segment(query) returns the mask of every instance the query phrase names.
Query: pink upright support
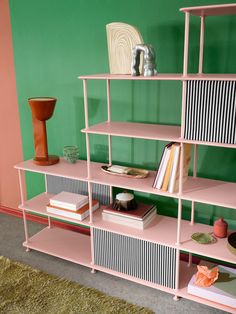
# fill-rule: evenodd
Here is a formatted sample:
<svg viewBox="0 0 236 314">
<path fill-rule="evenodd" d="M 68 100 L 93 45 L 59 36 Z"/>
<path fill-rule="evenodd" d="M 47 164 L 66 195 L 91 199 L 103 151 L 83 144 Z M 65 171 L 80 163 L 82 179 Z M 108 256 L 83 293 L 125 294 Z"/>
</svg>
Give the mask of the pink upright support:
<svg viewBox="0 0 236 314">
<path fill-rule="evenodd" d="M 200 74 L 204 73 L 202 72 L 203 66 L 203 58 L 204 42 L 204 27 L 205 17 L 203 16 L 201 16 L 201 21 L 200 34 L 200 38 L 199 55 L 199 66 L 198 73 Z"/>
</svg>

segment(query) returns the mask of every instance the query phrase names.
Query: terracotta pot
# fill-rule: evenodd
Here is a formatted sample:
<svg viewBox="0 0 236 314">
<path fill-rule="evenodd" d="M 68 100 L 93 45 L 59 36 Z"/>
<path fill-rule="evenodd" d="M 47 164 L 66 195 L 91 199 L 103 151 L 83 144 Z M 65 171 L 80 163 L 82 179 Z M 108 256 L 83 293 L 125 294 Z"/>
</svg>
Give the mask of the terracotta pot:
<svg viewBox="0 0 236 314">
<path fill-rule="evenodd" d="M 227 222 L 222 218 L 224 217 L 222 217 L 214 222 L 214 226 L 213 228 L 214 234 L 216 237 L 223 238 L 227 236 L 227 232 L 228 226 Z"/>
</svg>

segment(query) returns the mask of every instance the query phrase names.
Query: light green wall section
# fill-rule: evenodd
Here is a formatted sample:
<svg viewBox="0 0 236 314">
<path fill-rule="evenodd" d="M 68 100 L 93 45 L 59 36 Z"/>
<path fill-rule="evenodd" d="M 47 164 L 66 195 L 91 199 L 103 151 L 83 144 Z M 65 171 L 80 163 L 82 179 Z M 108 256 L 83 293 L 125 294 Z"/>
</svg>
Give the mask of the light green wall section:
<svg viewBox="0 0 236 314">
<path fill-rule="evenodd" d="M 24 158 L 28 159 L 34 156 L 31 117 L 31 113 L 26 99 L 35 96 L 53 96 L 58 99 L 54 116 L 47 124 L 48 132 L 49 152 L 61 155 L 64 145 L 75 144 L 79 145 L 81 158 L 86 160 L 85 136 L 80 131 L 84 126 L 82 82 L 77 79 L 78 75 L 109 72 L 108 63 L 105 24 L 117 21 L 135 25 L 141 32 L 145 42 L 153 44 L 157 57 L 157 68 L 160 73 L 182 72 L 184 33 L 184 14 L 178 11 L 181 7 L 211 4 L 210 0 L 202 1 L 190 1 L 170 0 L 164 1 L 150 0 L 146 1 L 140 0 L 37 0 L 9 0 L 10 6 L 17 85 L 23 144 Z M 117 120 L 169 124 L 180 124 L 181 106 L 181 82 L 111 82 L 112 119 Z M 235 38 L 236 28 L 236 16 L 226 17 L 213 17 L 206 20 L 204 71 L 214 73 L 236 73 L 236 62 L 235 58 L 236 44 Z M 131 164 L 151 169 L 156 169 L 163 148 L 166 143 L 122 138 L 114 138 L 113 153 L 114 161 L 121 164 Z M 207 147 L 199 147 L 199 175 L 224 180 L 235 181 L 236 165 L 236 150 Z M 105 82 L 88 81 L 88 87 L 90 124 L 106 120 L 106 87 Z M 192 16 L 190 29 L 189 72 L 196 72 L 199 48 L 199 18 Z M 222 214 L 230 220 L 233 227 L 236 215 L 226 209 L 198 204 L 196 218 L 211 224 L 213 218 Z M 107 138 L 102 136 L 91 136 L 91 145 L 92 159 L 107 162 Z M 159 210 L 176 216 L 177 204 L 175 200 L 150 195 L 144 197 L 157 201 Z M 42 176 L 27 175 L 28 196 L 31 197 L 44 189 Z M 189 217 L 189 203 L 185 204 L 184 216 Z M 214 3 L 227 3 L 232 1 L 214 1 Z M 209 214 L 211 220 L 206 219 Z"/>
</svg>

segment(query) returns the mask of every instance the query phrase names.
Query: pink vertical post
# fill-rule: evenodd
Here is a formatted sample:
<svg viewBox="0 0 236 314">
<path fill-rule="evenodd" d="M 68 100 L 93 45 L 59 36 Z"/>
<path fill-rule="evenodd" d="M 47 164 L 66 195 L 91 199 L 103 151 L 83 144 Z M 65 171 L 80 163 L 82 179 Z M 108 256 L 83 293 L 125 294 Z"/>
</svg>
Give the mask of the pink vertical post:
<svg viewBox="0 0 236 314">
<path fill-rule="evenodd" d="M 88 105 L 87 90 L 86 79 L 84 79 L 83 82 L 83 87 L 84 99 L 84 103 L 85 121 L 85 126 L 87 130 L 89 126 L 88 111 Z M 89 179 L 90 177 L 90 149 L 89 136 L 87 132 L 86 135 L 86 141 L 87 159 L 87 175 Z"/>
<path fill-rule="evenodd" d="M 198 149 L 198 145 L 196 144 L 194 144 L 194 155 L 193 170 L 193 177 L 196 178 L 197 174 L 197 165 Z M 195 206 L 195 202 L 193 201 L 192 200 L 191 216 L 191 223 L 189 224 L 193 225 L 194 223 L 194 216 Z"/>
<path fill-rule="evenodd" d="M 202 74 L 203 64 L 203 57 L 204 41 L 204 30 L 205 18 L 206 17 L 202 16 L 200 17 L 201 21 L 200 34 L 200 39 L 199 56 L 199 66 L 198 73 L 201 74 Z"/>
<path fill-rule="evenodd" d="M 189 19 L 190 15 L 189 12 L 186 12 L 185 15 L 185 31 L 184 48 L 184 62 L 183 71 L 183 75 L 187 75 L 188 67 L 188 56 L 189 40 Z"/>
<path fill-rule="evenodd" d="M 177 292 L 179 288 L 179 280 L 180 264 L 180 251 L 181 250 L 177 249 L 176 254 L 176 266 L 175 281 L 175 290 L 176 294 L 175 292 L 174 300 L 177 301 L 179 300 L 179 296 L 178 296 Z"/>
<path fill-rule="evenodd" d="M 24 196 L 23 183 L 23 179 L 22 177 L 23 171 L 19 169 L 18 172 L 19 181 L 20 191 L 21 201 L 21 205 L 24 205 L 25 201 Z M 25 236 L 25 241 L 27 245 L 28 242 L 28 235 L 27 222 L 25 210 L 26 209 L 22 209 L 23 217 L 24 228 Z M 26 251 L 29 251 L 29 248 L 26 248 Z"/>
<path fill-rule="evenodd" d="M 185 15 L 185 30 L 184 47 L 184 51 L 183 70 L 183 74 L 184 76 L 187 75 L 188 67 L 188 58 L 189 40 L 189 12 L 186 12 Z M 186 94 L 186 81 L 183 81 L 182 86 L 182 106 L 181 125 L 181 137 L 183 140 L 184 136 L 185 120 L 185 112 Z"/>
<path fill-rule="evenodd" d="M 106 84 L 107 88 L 107 122 L 110 123 L 111 119 L 111 113 L 110 96 L 110 80 L 108 79 L 106 80 L 107 86 Z M 111 135 L 108 135 L 108 140 L 109 158 L 109 165 L 112 165 L 112 139 Z M 113 200 L 112 197 L 112 186 L 109 186 L 110 202 L 111 204 Z"/>
<path fill-rule="evenodd" d="M 94 273 L 92 274 L 96 273 L 96 271 L 94 267 L 94 248 L 93 233 L 93 227 L 90 228 L 91 244 L 91 267 L 92 265 L 91 273 Z"/>
<path fill-rule="evenodd" d="M 180 166 L 179 181 L 179 192 L 178 207 L 178 211 L 177 228 L 177 240 L 176 245 L 180 245 L 180 234 L 181 228 L 182 210 L 182 201 L 181 196 L 182 198 L 183 182 L 183 175 L 184 157 L 184 147 L 183 143 L 181 143 L 180 150 L 180 163 L 179 168 Z"/>
<path fill-rule="evenodd" d="M 177 227 L 177 240 L 176 245 L 179 246 L 181 242 L 180 240 L 181 238 L 181 226 L 182 210 L 182 200 L 183 199 L 179 198 L 178 203 L 178 212 Z"/>
<path fill-rule="evenodd" d="M 85 126 L 87 130 L 89 126 L 88 109 L 88 103 L 87 92 L 87 88 L 86 79 L 84 79 L 83 81 L 83 85 L 84 103 L 85 121 Z M 86 133 L 86 141 L 87 159 L 87 177 L 89 178 L 91 177 L 90 164 L 90 148 L 89 135 L 90 134 Z M 90 218 L 90 222 L 91 224 L 93 219 L 92 214 L 92 189 L 91 182 L 88 182 L 88 190 L 89 202 Z"/>
<path fill-rule="evenodd" d="M 93 218 L 92 205 L 92 184 L 89 180 L 88 185 L 88 189 L 89 203 L 90 219 L 89 223 L 90 222 L 91 223 L 93 222 Z"/>
<path fill-rule="evenodd" d="M 47 176 L 45 173 L 44 177 L 45 185 L 45 193 L 49 192 L 48 191 L 47 180 Z M 52 217 L 48 216 L 48 226 L 51 230 L 52 225 L 51 224 L 51 218 Z"/>
<path fill-rule="evenodd" d="M 110 79 L 106 80 L 107 84 L 107 122 L 110 123 L 111 119 L 110 102 L 110 80 L 108 80 Z M 109 156 L 109 165 L 112 165 L 112 144 L 111 135 L 108 135 L 108 140 Z"/>
</svg>

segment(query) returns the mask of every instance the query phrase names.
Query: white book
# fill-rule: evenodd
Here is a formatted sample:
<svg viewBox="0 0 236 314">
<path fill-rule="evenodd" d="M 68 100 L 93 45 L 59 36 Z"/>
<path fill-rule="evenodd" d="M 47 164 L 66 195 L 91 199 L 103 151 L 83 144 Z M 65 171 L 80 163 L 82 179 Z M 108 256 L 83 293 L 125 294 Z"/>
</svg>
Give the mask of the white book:
<svg viewBox="0 0 236 314">
<path fill-rule="evenodd" d="M 169 193 L 173 193 L 174 192 L 175 182 L 176 181 L 177 169 L 179 165 L 180 148 L 180 144 L 179 143 L 175 143 L 174 146 L 174 156 L 173 163 L 171 171 L 170 178 L 168 186 L 168 191 Z"/>
<path fill-rule="evenodd" d="M 87 204 L 89 200 L 87 195 L 83 195 L 75 193 L 62 191 L 62 192 L 59 193 L 50 198 L 50 205 L 55 206 L 61 208 L 68 209 L 74 211 L 78 210 L 80 208 L 86 204 Z"/>
<path fill-rule="evenodd" d="M 76 211 L 72 211 L 67 209 L 64 209 L 50 205 L 47 205 L 46 208 L 48 213 L 55 214 L 63 217 L 75 219 L 81 221 L 87 217 L 89 216 L 89 204 L 86 204 Z M 93 200 L 92 203 L 92 211 L 94 211 L 99 208 L 99 202 L 95 200 Z"/>
<path fill-rule="evenodd" d="M 168 145 L 170 146 L 166 146 L 165 149 L 163 156 L 163 163 L 161 163 L 161 168 L 158 174 L 158 179 L 157 177 L 156 185 L 154 187 L 158 189 L 161 189 L 163 182 L 167 166 L 170 155 L 171 147 L 173 145 Z"/>
<path fill-rule="evenodd" d="M 102 213 L 103 220 L 107 221 L 124 225 L 135 228 L 140 229 L 144 229 L 153 221 L 157 214 L 156 213 L 156 207 L 154 207 L 146 216 L 144 220 L 138 220 L 131 218 L 125 217 L 127 216 L 122 216 L 114 215 L 109 213 L 103 212 Z"/>
<path fill-rule="evenodd" d="M 220 265 L 218 266 L 219 272 L 219 277 L 213 285 L 209 287 L 200 287 L 195 284 L 195 275 L 193 275 L 188 285 L 188 289 L 187 290 L 190 294 L 216 302 L 231 307 L 236 308 L 236 269 L 235 269 Z M 207 263 L 200 262 L 202 265 Z"/>
</svg>

